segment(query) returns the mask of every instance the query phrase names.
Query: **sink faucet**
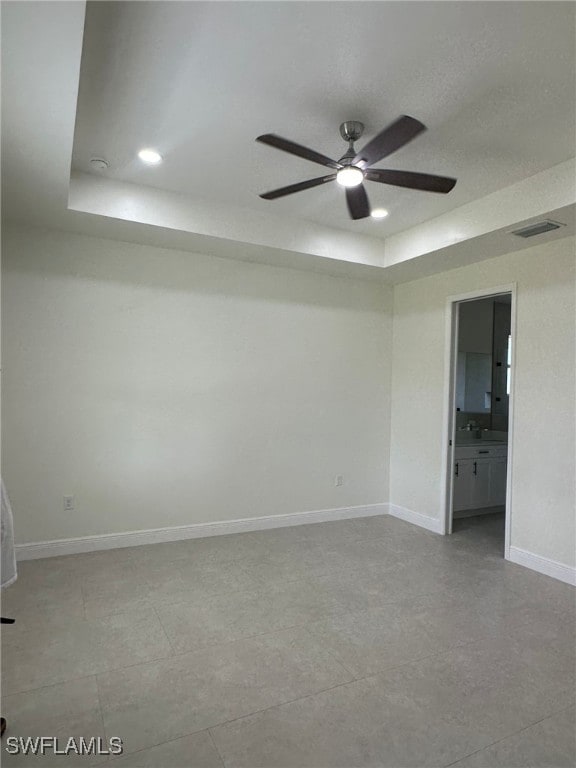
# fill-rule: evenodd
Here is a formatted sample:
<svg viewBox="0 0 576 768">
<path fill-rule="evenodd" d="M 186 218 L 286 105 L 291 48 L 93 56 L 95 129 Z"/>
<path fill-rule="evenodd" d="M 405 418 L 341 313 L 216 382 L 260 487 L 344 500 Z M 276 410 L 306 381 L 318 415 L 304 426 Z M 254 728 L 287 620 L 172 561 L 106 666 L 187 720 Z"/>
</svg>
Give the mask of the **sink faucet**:
<svg viewBox="0 0 576 768">
<path fill-rule="evenodd" d="M 480 439 L 481 437 L 481 428 L 482 427 L 478 426 L 475 422 L 469 421 L 466 426 L 465 429 L 470 432 L 474 432 L 474 434 L 475 438 Z"/>
</svg>

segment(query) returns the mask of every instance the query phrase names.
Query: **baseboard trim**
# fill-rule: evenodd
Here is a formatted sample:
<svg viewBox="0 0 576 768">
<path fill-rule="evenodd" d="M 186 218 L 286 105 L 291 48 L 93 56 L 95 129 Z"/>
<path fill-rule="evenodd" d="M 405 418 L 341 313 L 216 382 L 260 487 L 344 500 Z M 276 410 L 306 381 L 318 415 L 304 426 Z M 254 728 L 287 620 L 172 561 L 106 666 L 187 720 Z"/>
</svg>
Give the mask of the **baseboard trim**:
<svg viewBox="0 0 576 768">
<path fill-rule="evenodd" d="M 530 552 L 517 547 L 511 546 L 509 553 L 509 560 L 514 563 L 523 566 L 576 587 L 576 568 L 567 565 Z"/>
<path fill-rule="evenodd" d="M 397 518 L 439 534 L 443 533 L 442 521 L 437 518 L 433 518 L 427 515 L 393 504 L 388 504 L 388 514 Z"/>
<path fill-rule="evenodd" d="M 33 542 L 16 545 L 16 556 L 19 561 L 150 544 L 270 529 L 300 525 L 387 514 L 389 506 L 385 503 L 292 513 L 188 525 L 81 537 L 38 542 Z"/>
</svg>

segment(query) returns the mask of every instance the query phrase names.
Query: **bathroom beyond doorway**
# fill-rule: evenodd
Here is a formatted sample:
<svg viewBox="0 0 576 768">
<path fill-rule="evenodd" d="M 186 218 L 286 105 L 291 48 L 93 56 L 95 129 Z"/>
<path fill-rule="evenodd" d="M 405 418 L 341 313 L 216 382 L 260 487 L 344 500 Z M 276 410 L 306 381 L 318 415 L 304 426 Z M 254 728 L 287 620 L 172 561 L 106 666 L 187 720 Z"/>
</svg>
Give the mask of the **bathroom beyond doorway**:
<svg viewBox="0 0 576 768">
<path fill-rule="evenodd" d="M 511 407 L 513 340 L 513 293 L 511 289 L 504 291 L 492 291 L 468 297 L 454 297 L 449 301 L 450 323 L 450 362 L 448 422 L 446 513 L 446 533 L 452 533 L 454 520 L 491 514 L 505 515 L 506 523 L 504 529 L 507 534 L 509 527 L 508 471 L 509 465 L 509 427 Z M 508 549 L 508 535 L 503 549 L 505 557 Z"/>
</svg>

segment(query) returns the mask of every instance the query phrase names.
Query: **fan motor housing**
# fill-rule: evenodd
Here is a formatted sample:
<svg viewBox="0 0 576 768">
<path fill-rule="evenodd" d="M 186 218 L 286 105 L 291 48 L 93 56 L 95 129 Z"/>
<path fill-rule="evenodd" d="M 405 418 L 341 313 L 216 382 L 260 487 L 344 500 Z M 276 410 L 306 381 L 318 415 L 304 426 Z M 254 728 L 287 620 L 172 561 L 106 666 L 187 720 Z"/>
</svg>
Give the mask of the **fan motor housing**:
<svg viewBox="0 0 576 768">
<path fill-rule="evenodd" d="M 348 142 L 355 142 L 363 135 L 364 129 L 364 124 L 359 121 L 352 120 L 343 122 L 340 126 L 340 133 L 343 139 Z"/>
</svg>

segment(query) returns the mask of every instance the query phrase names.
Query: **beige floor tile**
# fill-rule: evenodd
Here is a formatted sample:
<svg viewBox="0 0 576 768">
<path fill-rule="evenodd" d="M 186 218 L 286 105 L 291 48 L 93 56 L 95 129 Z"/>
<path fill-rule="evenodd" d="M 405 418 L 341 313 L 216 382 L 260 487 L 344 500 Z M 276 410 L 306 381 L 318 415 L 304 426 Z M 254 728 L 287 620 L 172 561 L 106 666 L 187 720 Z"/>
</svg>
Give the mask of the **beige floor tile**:
<svg viewBox="0 0 576 768">
<path fill-rule="evenodd" d="M 84 614 L 84 605 L 80 583 L 69 580 L 57 586 L 53 584 L 42 585 L 28 579 L 26 573 L 21 573 L 14 584 L 2 591 L 2 615 L 16 619 L 16 628 L 33 630 L 40 629 L 44 626 L 75 618 L 82 618 Z"/>
<path fill-rule="evenodd" d="M 492 743 L 506 733 L 512 733 L 538 720 L 553 704 L 554 694 L 558 703 L 571 697 L 570 684 L 561 683 L 559 667 L 549 658 L 536 673 L 532 665 L 536 658 L 518 657 L 515 649 L 464 647 L 289 703 L 210 729 L 227 768 L 309 768 L 334 768 L 376 766 L 395 768 L 417 768 L 427 766 L 446 766 Z"/>
<path fill-rule="evenodd" d="M 151 611 L 153 614 L 153 605 L 149 598 L 150 588 L 139 569 L 130 562 L 119 567 L 111 567 L 90 575 L 81 577 L 80 582 L 84 603 L 84 610 L 87 618 L 96 618 L 138 609 Z"/>
<path fill-rule="evenodd" d="M 453 537 L 440 537 L 395 519 L 381 516 L 22 562 L 19 581 L 3 593 L 3 615 L 15 615 L 17 624 L 2 628 L 4 684 L 3 711 L 12 727 L 67 737 L 83 730 L 88 736 L 101 734 L 93 674 L 97 677 L 108 734 L 123 737 L 129 754 L 110 763 L 168 768 L 204 766 L 223 768 L 205 729 L 210 727 L 228 767 L 325 768 L 445 766 L 456 761 L 485 768 L 571 765 L 573 713 L 553 715 L 573 703 L 576 637 L 576 591 L 567 585 L 502 560 L 503 518 L 458 521 Z M 73 766 L 69 758 L 40 758 L 45 764 Z"/>
<path fill-rule="evenodd" d="M 413 561 L 389 566 L 385 560 L 382 565 L 348 569 L 343 561 L 341 567 L 310 580 L 310 583 L 323 585 L 339 594 L 342 601 L 347 604 L 350 611 L 379 607 L 388 603 L 441 591 L 445 588 L 443 581 L 447 569 L 431 565 L 422 560 L 417 559 Z"/>
<path fill-rule="evenodd" d="M 438 736 L 444 734 L 437 760 L 448 762 L 453 759 L 448 735 L 452 724 L 489 735 L 490 743 L 537 721 L 556 709 L 572 705 L 575 697 L 574 671 L 565 660 L 559 660 L 540 647 L 536 648 L 500 640 L 494 640 L 459 647 L 445 653 L 387 671 L 373 678 L 379 696 L 387 706 L 394 706 L 395 717 L 401 716 L 404 708 L 418 713 L 418 718 L 430 719 Z"/>
<path fill-rule="evenodd" d="M 398 707 L 402 717 L 395 717 L 395 707 L 385 707 L 375 691 L 373 681 L 366 679 L 295 701 L 210 729 L 217 747 L 227 768 L 340 768 L 417 768 L 434 766 L 438 768 L 443 764 L 437 761 L 434 749 L 428 750 L 435 733 L 424 723 L 419 724 L 422 735 L 418 731 L 418 720 L 408 706 Z M 456 739 L 464 754 L 489 742 L 485 734 L 468 732 L 464 734 L 454 727 L 450 733 L 445 733 L 439 738 L 449 736 L 453 743 Z"/>
<path fill-rule="evenodd" d="M 353 540 L 332 541 L 302 545 L 294 544 L 292 548 L 279 552 L 275 551 L 257 554 L 239 561 L 243 569 L 263 585 L 280 586 L 289 582 L 305 579 L 312 580 L 332 573 L 351 572 L 372 567 L 379 567 L 389 569 L 405 563 L 409 558 L 396 549 L 392 544 L 380 539 L 370 540 Z"/>
<path fill-rule="evenodd" d="M 304 625 L 323 617 L 342 614 L 349 606 L 340 599 L 341 595 L 335 590 L 320 583 L 313 584 L 301 581 L 288 583 L 281 587 L 232 593 L 157 607 L 157 613 L 175 651 L 179 653 L 217 643 L 222 643 L 242 638 Z"/>
<path fill-rule="evenodd" d="M 573 707 L 543 720 L 516 733 L 454 764 L 454 768 L 572 768 L 576 763 L 576 714 Z"/>
<path fill-rule="evenodd" d="M 142 574 L 146 589 L 146 599 L 157 606 L 197 599 L 202 599 L 215 595 L 248 590 L 257 587 L 258 583 L 236 563 L 230 562 L 224 564 L 196 563 L 187 560 L 159 564 L 143 570 Z"/>
<path fill-rule="evenodd" d="M 473 607 L 465 612 L 455 599 L 451 601 L 443 595 L 444 603 L 443 610 L 438 609 L 437 594 L 426 597 L 400 601 L 369 610 L 343 614 L 311 624 L 308 629 L 338 660 L 358 678 L 445 651 L 452 647 L 475 641 L 478 624 Z"/>
<path fill-rule="evenodd" d="M 111 768 L 152 768 L 223 768 L 223 764 L 208 732 L 204 731 L 196 734 L 164 743 L 154 747 L 113 759 L 111 763 Z"/>
<path fill-rule="evenodd" d="M 28 692 L 3 697 L 3 711 L 9 723 L 2 742 L 2 767 L 7 768 L 11 766 L 22 766 L 26 768 L 37 765 L 61 766 L 63 768 L 81 765 L 97 765 L 107 762 L 107 756 L 86 755 L 81 757 L 74 755 L 55 755 L 52 750 L 43 755 L 9 754 L 6 750 L 8 737 L 24 738 L 28 737 L 53 736 L 59 740 L 60 749 L 64 748 L 69 738 L 73 737 L 78 740 L 82 737 L 88 740 L 92 737 L 106 739 L 100 712 L 96 680 L 92 677 L 81 679 Z"/>
<path fill-rule="evenodd" d="M 239 641 L 99 676 L 98 680 L 103 714 L 107 731 L 114 727 L 124 739 L 128 751 L 136 751 L 164 741 L 174 739 L 273 705 L 337 685 L 350 679 L 350 675 L 304 631 L 288 631 Z"/>
<path fill-rule="evenodd" d="M 63 620 L 59 625 L 47 625 L 40 631 L 26 631 L 16 630 L 8 635 L 3 654 L 3 689 L 5 693 L 15 693 L 90 675 L 100 672 L 169 656 L 173 651 L 155 612 L 135 611 L 92 620 L 77 619 Z"/>
</svg>

